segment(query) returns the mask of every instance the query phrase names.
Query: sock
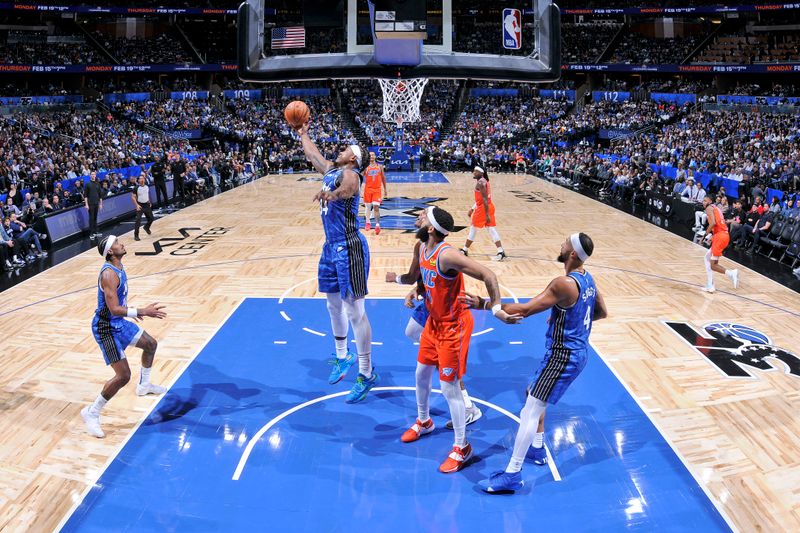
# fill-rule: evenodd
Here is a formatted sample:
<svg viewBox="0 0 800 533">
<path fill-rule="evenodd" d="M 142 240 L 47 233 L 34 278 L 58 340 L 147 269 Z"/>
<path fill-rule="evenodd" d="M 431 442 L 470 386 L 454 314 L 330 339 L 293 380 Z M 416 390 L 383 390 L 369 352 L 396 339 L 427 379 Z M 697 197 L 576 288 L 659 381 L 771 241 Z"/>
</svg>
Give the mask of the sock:
<svg viewBox="0 0 800 533">
<path fill-rule="evenodd" d="M 733 274 L 734 270 L 730 269 L 726 269 L 725 271 L 725 275 L 730 278 L 732 279 L 733 278 Z"/>
<path fill-rule="evenodd" d="M 532 446 L 536 448 L 541 448 L 543 445 L 543 438 L 544 432 L 537 432 L 534 437 L 533 443 Z"/>
<path fill-rule="evenodd" d="M 89 409 L 89 413 L 94 416 L 99 416 L 102 410 L 108 401 L 100 393 L 92 405 L 91 405 Z"/>
<path fill-rule="evenodd" d="M 143 367 L 141 369 L 140 381 L 139 383 L 140 385 L 149 384 L 150 380 L 151 368 L 147 368 Z"/>
<path fill-rule="evenodd" d="M 546 404 L 539 400 L 529 394 L 526 399 L 526 403 L 520 414 L 520 425 L 515 440 L 512 456 L 506 469 L 506 473 L 516 473 L 521 471 L 523 462 L 528 449 L 533 443 L 540 418 L 546 408 Z"/>
<path fill-rule="evenodd" d="M 441 390 L 447 401 L 452 419 L 454 434 L 454 446 L 463 447 L 466 445 L 466 438 L 465 434 L 466 426 L 466 409 L 460 389 L 457 381 L 453 382 L 441 381 Z"/>
<path fill-rule="evenodd" d="M 372 377 L 371 353 L 369 352 L 363 354 L 359 353 L 358 355 L 359 373 L 363 375 L 368 379 Z"/>
<path fill-rule="evenodd" d="M 430 420 L 429 408 L 430 402 L 430 396 L 432 385 L 432 378 L 435 368 L 435 366 L 418 363 L 415 374 L 416 380 L 416 398 L 418 410 L 418 419 L 423 423 Z"/>
<path fill-rule="evenodd" d="M 335 343 L 336 355 L 338 359 L 342 359 L 346 358 L 347 354 L 347 337 L 335 337 Z"/>
<path fill-rule="evenodd" d="M 463 396 L 466 409 L 471 409 L 475 406 L 474 405 L 470 398 L 466 389 L 461 389 L 462 396 Z"/>
</svg>

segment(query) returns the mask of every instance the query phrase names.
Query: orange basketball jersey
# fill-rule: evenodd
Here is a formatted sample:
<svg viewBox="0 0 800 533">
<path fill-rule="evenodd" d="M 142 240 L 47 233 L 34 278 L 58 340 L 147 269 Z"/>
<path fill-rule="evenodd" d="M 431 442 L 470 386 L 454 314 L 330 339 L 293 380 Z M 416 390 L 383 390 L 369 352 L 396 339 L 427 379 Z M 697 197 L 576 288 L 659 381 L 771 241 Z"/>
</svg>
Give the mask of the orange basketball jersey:
<svg viewBox="0 0 800 533">
<path fill-rule="evenodd" d="M 474 191 L 474 195 L 476 207 L 477 210 L 486 210 L 487 206 L 483 206 L 483 197 L 480 191 L 476 188 Z M 490 206 L 492 206 L 492 202 L 491 187 L 489 182 L 487 180 L 486 184 L 486 188 L 487 198 Z"/>
<path fill-rule="evenodd" d="M 380 190 L 382 185 L 382 180 L 383 172 L 381 168 L 378 164 L 370 164 L 367 168 L 364 173 L 365 179 L 365 189 L 376 190 Z"/>
<path fill-rule="evenodd" d="M 724 216 L 718 206 L 712 205 L 715 220 L 715 224 L 712 228 L 712 233 L 715 234 L 719 233 L 728 232 L 728 228 L 725 222 Z"/>
<path fill-rule="evenodd" d="M 438 266 L 438 259 L 443 250 L 450 248 L 449 244 L 442 242 L 430 254 L 426 253 L 425 246 L 421 246 L 419 260 L 421 276 L 426 289 L 425 302 L 431 318 L 437 322 L 451 322 L 456 321 L 465 313 L 469 313 L 467 306 L 459 301 L 459 296 L 464 290 L 464 284 L 463 275 L 459 272 L 454 277 L 450 277 L 441 272 Z"/>
</svg>

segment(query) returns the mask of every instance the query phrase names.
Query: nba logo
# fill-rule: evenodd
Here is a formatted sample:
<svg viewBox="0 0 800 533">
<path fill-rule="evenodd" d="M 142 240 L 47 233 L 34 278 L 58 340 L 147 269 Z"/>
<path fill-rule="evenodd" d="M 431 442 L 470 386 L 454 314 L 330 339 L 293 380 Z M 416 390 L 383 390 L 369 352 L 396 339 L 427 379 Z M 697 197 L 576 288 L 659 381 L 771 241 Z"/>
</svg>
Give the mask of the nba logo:
<svg viewBox="0 0 800 533">
<path fill-rule="evenodd" d="M 521 12 L 519 9 L 505 8 L 502 15 L 503 19 L 503 48 L 508 49 L 517 50 L 521 48 L 522 41 Z"/>
</svg>

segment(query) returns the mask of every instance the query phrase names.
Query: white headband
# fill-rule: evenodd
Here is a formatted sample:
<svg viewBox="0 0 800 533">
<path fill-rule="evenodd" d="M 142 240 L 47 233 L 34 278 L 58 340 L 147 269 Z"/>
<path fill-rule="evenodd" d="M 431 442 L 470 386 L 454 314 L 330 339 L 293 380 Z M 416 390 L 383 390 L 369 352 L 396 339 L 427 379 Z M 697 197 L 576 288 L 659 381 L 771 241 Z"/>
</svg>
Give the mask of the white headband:
<svg viewBox="0 0 800 533">
<path fill-rule="evenodd" d="M 359 167 L 362 165 L 362 152 L 361 148 L 357 145 L 353 144 L 355 145 L 350 145 L 350 148 L 357 160 Z"/>
<path fill-rule="evenodd" d="M 485 172 L 483 168 L 479 166 L 475 166 L 474 169 L 474 170 L 479 172 L 483 174 L 485 174 Z"/>
<path fill-rule="evenodd" d="M 105 259 L 107 256 L 111 248 L 115 242 L 117 238 L 113 235 L 110 235 L 107 240 L 103 250 L 103 258 Z"/>
<path fill-rule="evenodd" d="M 584 262 L 590 257 L 584 250 L 581 244 L 580 240 L 579 233 L 575 233 L 570 236 L 570 241 L 572 245 L 575 252 L 578 256 L 581 261 Z"/>
<path fill-rule="evenodd" d="M 434 207 L 432 206 L 426 210 L 427 217 L 431 223 L 434 228 L 442 234 L 446 236 L 449 235 L 449 231 L 445 230 L 436 220 L 434 216 Z"/>
</svg>

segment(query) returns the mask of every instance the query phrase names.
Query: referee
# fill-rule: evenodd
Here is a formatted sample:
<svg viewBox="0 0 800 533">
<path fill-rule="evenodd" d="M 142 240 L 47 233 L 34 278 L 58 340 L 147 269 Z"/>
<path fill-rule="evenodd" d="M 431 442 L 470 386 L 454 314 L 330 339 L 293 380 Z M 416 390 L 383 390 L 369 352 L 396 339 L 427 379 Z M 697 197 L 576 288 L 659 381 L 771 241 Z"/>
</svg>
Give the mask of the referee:
<svg viewBox="0 0 800 533">
<path fill-rule="evenodd" d="M 96 171 L 90 172 L 90 181 L 86 183 L 84 201 L 85 208 L 88 210 L 89 220 L 90 239 L 94 240 L 99 234 L 97 231 L 97 219 L 99 210 L 102 209 L 102 202 L 103 190 L 101 185 L 97 178 Z"/>
<path fill-rule="evenodd" d="M 141 223 L 142 215 L 146 215 L 147 222 L 144 226 L 144 230 L 148 235 L 151 234 L 150 227 L 154 221 L 154 217 L 152 211 L 152 206 L 149 195 L 149 186 L 146 184 L 145 175 L 143 174 L 138 177 L 138 184 L 132 196 L 137 211 L 136 216 L 134 232 L 134 240 L 139 241 L 139 228 Z"/>
</svg>

